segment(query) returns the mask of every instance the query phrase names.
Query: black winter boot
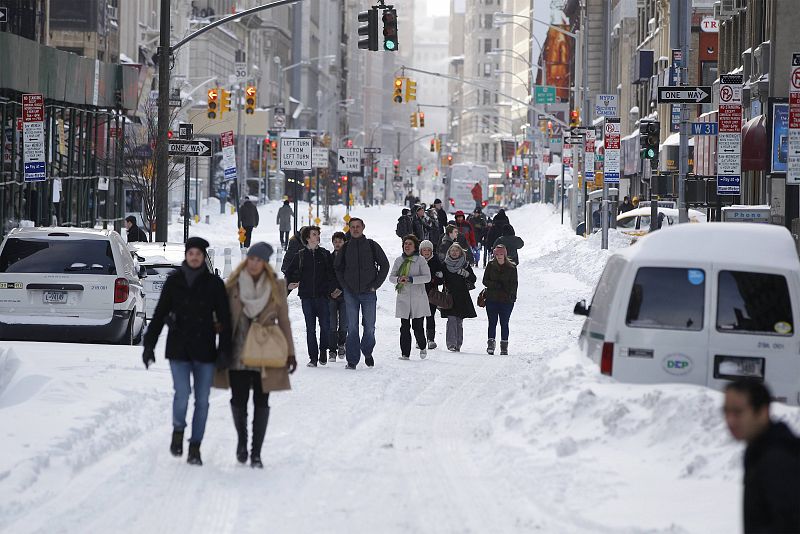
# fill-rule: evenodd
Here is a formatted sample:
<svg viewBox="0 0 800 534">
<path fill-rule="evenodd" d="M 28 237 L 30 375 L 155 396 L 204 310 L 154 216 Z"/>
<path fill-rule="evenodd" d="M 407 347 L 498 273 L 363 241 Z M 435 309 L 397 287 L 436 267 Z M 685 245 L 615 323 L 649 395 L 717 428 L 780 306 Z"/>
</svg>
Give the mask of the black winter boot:
<svg viewBox="0 0 800 534">
<path fill-rule="evenodd" d="M 237 439 L 236 458 L 239 463 L 246 463 L 248 456 L 247 443 L 248 439 L 247 422 L 247 411 L 245 408 L 244 410 L 232 404 L 231 409 L 234 423 L 237 433 Z"/>
<path fill-rule="evenodd" d="M 320 349 L 319 350 L 319 356 L 318 361 L 320 365 L 326 365 L 328 360 L 327 357 L 327 349 L 322 348 Z"/>
<path fill-rule="evenodd" d="M 173 456 L 178 457 L 182 456 L 183 448 L 183 439 L 184 433 L 181 429 L 181 431 L 174 430 L 172 434 L 172 438 L 170 447 L 170 451 Z"/>
<path fill-rule="evenodd" d="M 251 467 L 256 468 L 263 468 L 263 464 L 261 460 L 260 455 L 269 419 L 270 407 L 268 405 L 262 410 L 255 412 L 253 420 L 253 430 L 251 456 Z"/>
<path fill-rule="evenodd" d="M 501 340 L 501 350 L 500 354 L 503 355 L 508 355 L 508 343 L 507 339 L 506 341 Z"/>
<path fill-rule="evenodd" d="M 494 354 L 495 350 L 495 339 L 488 339 L 487 342 L 487 354 L 492 355 Z"/>
<path fill-rule="evenodd" d="M 196 443 L 189 441 L 189 449 L 187 459 L 187 463 L 194 465 L 202 466 L 203 464 L 201 459 L 200 450 L 200 443 Z"/>
</svg>

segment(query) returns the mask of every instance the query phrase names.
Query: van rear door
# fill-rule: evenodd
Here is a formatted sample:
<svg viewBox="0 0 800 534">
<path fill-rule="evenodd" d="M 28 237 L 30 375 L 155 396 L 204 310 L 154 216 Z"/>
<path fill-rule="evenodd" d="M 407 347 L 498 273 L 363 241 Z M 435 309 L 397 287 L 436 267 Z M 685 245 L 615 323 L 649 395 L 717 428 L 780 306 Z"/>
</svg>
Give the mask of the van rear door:
<svg viewBox="0 0 800 534">
<path fill-rule="evenodd" d="M 798 282 L 795 274 L 762 268 L 730 267 L 715 266 L 716 287 L 713 294 L 714 312 L 710 326 L 709 361 L 709 386 L 721 390 L 728 381 L 740 378 L 752 378 L 766 381 L 777 399 L 790 404 L 798 404 L 800 391 L 800 337 L 795 329 L 798 318 Z"/>
<path fill-rule="evenodd" d="M 614 349 L 613 376 L 622 381 L 645 383 L 679 382 L 705 385 L 707 377 L 707 353 L 709 313 L 709 285 L 706 278 L 712 265 L 699 262 L 669 265 L 662 262 L 658 265 L 641 265 L 622 281 L 627 287 L 619 312 L 617 345 Z"/>
</svg>

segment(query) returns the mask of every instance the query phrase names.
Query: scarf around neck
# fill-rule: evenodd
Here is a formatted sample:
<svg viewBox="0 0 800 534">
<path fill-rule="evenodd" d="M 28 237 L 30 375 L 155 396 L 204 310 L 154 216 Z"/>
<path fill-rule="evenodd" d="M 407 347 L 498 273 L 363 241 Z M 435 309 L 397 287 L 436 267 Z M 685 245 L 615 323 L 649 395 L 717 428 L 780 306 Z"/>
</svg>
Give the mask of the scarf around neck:
<svg viewBox="0 0 800 534">
<path fill-rule="evenodd" d="M 445 265 L 448 271 L 452 273 L 457 273 L 458 271 L 466 266 L 467 261 L 464 253 L 457 259 L 453 259 L 448 252 L 445 258 Z"/>
<path fill-rule="evenodd" d="M 245 272 L 238 277 L 239 297 L 243 307 L 243 311 L 246 317 L 253 319 L 257 317 L 266 307 L 271 295 L 272 286 L 268 282 L 266 274 L 262 274 L 256 283 L 251 276 Z"/>
<path fill-rule="evenodd" d="M 407 256 L 403 253 L 403 262 L 400 267 L 398 271 L 398 277 L 403 276 L 408 276 L 410 270 L 411 264 L 415 261 L 416 254 L 412 254 L 411 256 Z M 395 287 L 396 291 L 399 292 L 403 289 L 404 284 L 397 283 Z"/>
</svg>

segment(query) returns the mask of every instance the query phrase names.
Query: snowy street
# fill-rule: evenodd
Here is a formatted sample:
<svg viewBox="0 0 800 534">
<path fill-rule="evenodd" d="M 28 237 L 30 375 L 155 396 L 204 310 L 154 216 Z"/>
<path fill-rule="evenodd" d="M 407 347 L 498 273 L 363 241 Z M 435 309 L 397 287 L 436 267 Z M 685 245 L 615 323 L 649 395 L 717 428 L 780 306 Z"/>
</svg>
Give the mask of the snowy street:
<svg viewBox="0 0 800 534">
<path fill-rule="evenodd" d="M 587 240 L 573 235 L 549 206 L 531 205 L 507 213 L 526 246 L 520 250 L 520 294 L 511 320 L 510 357 L 486 355 L 486 313 L 465 322 L 465 343 L 462 354 L 444 350 L 444 321 L 437 318 L 437 348 L 422 362 L 414 350 L 411 361 L 398 361 L 399 320 L 394 318 L 394 289 L 388 282 L 379 290 L 376 366 L 346 373 L 343 362 L 307 369 L 304 321 L 297 295 L 290 296 L 292 328 L 300 367 L 292 378 L 293 391 L 274 394 L 261 471 L 237 465 L 228 391 L 214 390 L 203 449 L 204 467 L 195 468 L 169 455 L 171 382 L 161 340 L 155 367 L 146 372 L 141 362 L 141 347 L 4 342 L 0 356 L 0 532 L 358 532 L 401 533 L 611 532 L 730 533 L 740 531 L 741 446 L 732 441 L 722 421 L 721 394 L 699 387 L 622 385 L 600 374 L 596 365 L 578 354 L 576 340 L 583 320 L 571 313 L 576 300 L 589 299 L 609 253 L 599 249 L 599 234 Z M 401 251 L 394 229 L 400 206 L 383 206 L 352 211 L 366 222 L 366 235 L 379 241 L 392 261 Z M 216 250 L 220 270 L 222 248 L 236 246 L 235 215 L 212 215 L 212 225 L 193 225 L 191 235 L 205 236 Z M 260 207 L 261 222 L 252 239 L 276 244 L 275 203 Z M 800 428 L 799 411 L 778 404 L 774 412 Z M 611 249 L 628 246 L 628 239 L 612 233 Z M 323 227 L 322 244 L 328 248 L 335 227 Z M 178 240 L 182 230 L 175 225 L 173 239 Z"/>
</svg>

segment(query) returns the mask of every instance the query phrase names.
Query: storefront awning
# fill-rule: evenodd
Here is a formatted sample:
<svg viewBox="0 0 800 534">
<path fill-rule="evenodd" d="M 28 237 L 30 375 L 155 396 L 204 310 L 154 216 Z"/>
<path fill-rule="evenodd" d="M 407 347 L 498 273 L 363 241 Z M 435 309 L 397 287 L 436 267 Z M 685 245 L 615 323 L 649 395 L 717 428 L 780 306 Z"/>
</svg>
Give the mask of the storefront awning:
<svg viewBox="0 0 800 534">
<path fill-rule="evenodd" d="M 767 170 L 767 147 L 765 117 L 763 114 L 755 117 L 748 121 L 742 129 L 742 154 L 741 167 L 742 171 L 763 171 Z"/>
</svg>

